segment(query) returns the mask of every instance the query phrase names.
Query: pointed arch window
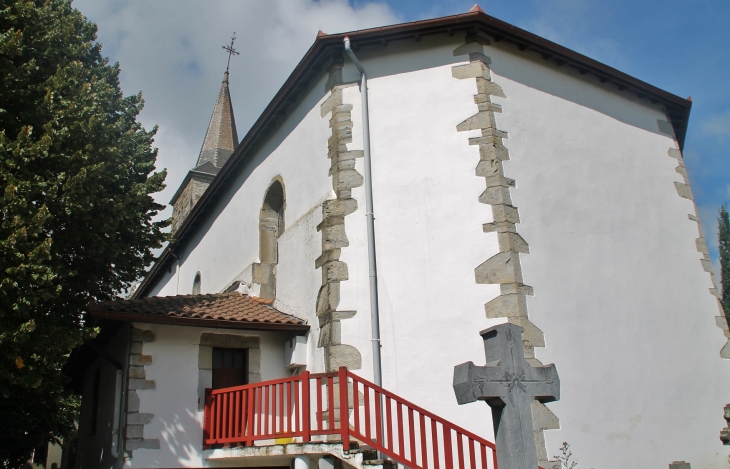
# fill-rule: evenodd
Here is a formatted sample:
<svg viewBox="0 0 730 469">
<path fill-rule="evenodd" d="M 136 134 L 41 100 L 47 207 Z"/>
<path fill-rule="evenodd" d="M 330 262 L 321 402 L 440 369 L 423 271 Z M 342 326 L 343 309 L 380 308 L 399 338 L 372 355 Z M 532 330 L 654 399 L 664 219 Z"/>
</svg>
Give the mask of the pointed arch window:
<svg viewBox="0 0 730 469">
<path fill-rule="evenodd" d="M 278 261 L 278 238 L 284 231 L 285 194 L 283 183 L 279 180 L 275 180 L 267 190 L 260 213 L 259 230 L 260 253 L 261 283 L 260 298 L 274 299 L 276 295 L 276 265 Z"/>
<path fill-rule="evenodd" d="M 193 282 L 192 293 L 194 295 L 199 295 L 201 292 L 201 273 L 197 272 Z"/>
</svg>

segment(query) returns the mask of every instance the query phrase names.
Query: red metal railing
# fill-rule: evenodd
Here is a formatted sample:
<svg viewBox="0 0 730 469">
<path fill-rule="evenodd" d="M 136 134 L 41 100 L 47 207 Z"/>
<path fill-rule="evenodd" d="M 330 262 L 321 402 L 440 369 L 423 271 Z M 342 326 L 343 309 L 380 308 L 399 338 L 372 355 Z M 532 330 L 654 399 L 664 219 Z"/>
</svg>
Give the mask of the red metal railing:
<svg viewBox="0 0 730 469">
<path fill-rule="evenodd" d="M 286 438 L 300 438 L 302 442 L 309 442 L 319 435 L 340 435 L 344 450 L 349 450 L 351 439 L 358 440 L 412 469 L 497 469 L 496 447 L 493 443 L 449 422 L 350 372 L 343 366 L 338 373 L 312 374 L 306 371 L 294 377 L 217 390 L 206 390 L 204 421 L 204 446 L 209 447 L 216 444 L 243 443 L 250 447 L 256 441 Z M 341 415 L 347 420 L 348 425 L 341 425 Z"/>
</svg>

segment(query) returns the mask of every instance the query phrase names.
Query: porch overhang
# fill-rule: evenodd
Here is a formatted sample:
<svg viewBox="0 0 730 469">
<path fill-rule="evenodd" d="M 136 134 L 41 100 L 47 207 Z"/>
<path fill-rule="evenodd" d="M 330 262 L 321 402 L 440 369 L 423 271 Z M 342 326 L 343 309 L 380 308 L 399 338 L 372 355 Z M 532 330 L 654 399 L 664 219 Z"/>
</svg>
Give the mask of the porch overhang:
<svg viewBox="0 0 730 469">
<path fill-rule="evenodd" d="M 261 330 L 308 331 L 311 327 L 301 319 L 275 309 L 270 300 L 265 300 L 235 292 L 220 294 L 182 295 L 120 300 L 90 304 L 89 317 L 114 321 L 234 329 Z"/>
</svg>

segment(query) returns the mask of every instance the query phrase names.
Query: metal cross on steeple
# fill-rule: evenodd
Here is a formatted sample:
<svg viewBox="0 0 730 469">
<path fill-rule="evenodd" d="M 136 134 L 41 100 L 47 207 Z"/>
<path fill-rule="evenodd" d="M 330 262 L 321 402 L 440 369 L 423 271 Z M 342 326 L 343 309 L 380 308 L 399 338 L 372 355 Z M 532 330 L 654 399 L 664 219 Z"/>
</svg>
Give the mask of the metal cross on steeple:
<svg viewBox="0 0 730 469">
<path fill-rule="evenodd" d="M 231 44 L 228 46 L 223 46 L 221 47 L 229 53 L 229 54 L 227 66 L 226 71 L 227 74 L 229 69 L 230 64 L 230 60 L 232 55 L 240 55 L 240 53 L 234 49 L 233 45 L 236 38 L 235 33 L 234 31 L 232 38 L 231 39 Z"/>
</svg>

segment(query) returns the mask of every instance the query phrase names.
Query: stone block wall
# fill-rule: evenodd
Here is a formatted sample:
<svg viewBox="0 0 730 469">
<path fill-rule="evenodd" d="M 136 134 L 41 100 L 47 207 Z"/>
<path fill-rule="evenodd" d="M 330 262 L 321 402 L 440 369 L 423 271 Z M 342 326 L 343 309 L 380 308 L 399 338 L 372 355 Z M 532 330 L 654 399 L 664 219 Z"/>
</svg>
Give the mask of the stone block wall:
<svg viewBox="0 0 730 469">
<path fill-rule="evenodd" d="M 171 229 L 173 233 L 180 227 L 191 211 L 194 206 L 206 190 L 212 180 L 195 175 L 189 180 L 187 185 L 178 198 L 173 202 L 173 212 Z"/>
<path fill-rule="evenodd" d="M 323 215 L 322 221 L 317 229 L 322 235 L 322 254 L 315 262 L 315 267 L 322 270 L 322 285 L 318 294 L 316 309 L 320 327 L 318 347 L 324 348 L 325 372 L 335 371 L 341 366 L 346 366 L 351 370 L 361 369 L 362 363 L 361 354 L 354 346 L 341 343 L 341 321 L 354 317 L 357 311 L 337 311 L 340 300 L 340 283 L 348 280 L 348 265 L 340 260 L 341 250 L 350 245 L 345 230 L 345 219 L 359 208 L 356 199 L 352 198 L 351 190 L 363 185 L 363 177 L 355 168 L 355 159 L 363 156 L 363 150 L 349 150 L 346 145 L 352 142 L 352 127 L 351 112 L 353 105 L 343 103 L 343 88 L 348 85 L 334 84 L 327 99 L 321 106 L 321 118 L 329 116 L 329 124 L 332 130 L 332 134 L 328 141 L 328 157 L 332 161 L 329 172 L 336 198 L 325 201 L 322 207 Z M 330 77 L 341 77 L 341 60 L 330 72 Z M 331 81 L 339 82 L 338 78 Z"/>
<path fill-rule="evenodd" d="M 132 457 L 134 449 L 160 449 L 159 439 L 145 439 L 144 434 L 144 426 L 152 422 L 154 413 L 140 413 L 140 399 L 137 391 L 144 390 L 156 390 L 156 381 L 146 379 L 145 366 L 152 363 L 152 356 L 143 354 L 144 343 L 152 342 L 155 338 L 152 331 L 132 327 L 131 332 L 129 355 L 127 405 L 125 443 L 125 449 L 128 457 Z"/>
</svg>

